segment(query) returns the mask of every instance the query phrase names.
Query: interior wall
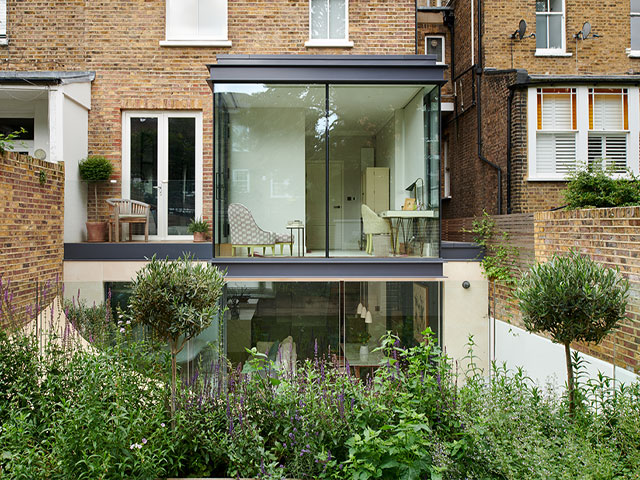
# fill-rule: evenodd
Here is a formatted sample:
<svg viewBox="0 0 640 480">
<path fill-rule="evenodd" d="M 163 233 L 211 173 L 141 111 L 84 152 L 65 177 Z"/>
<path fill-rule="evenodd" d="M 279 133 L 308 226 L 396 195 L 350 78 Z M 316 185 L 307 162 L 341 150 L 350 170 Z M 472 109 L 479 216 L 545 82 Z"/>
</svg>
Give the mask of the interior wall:
<svg viewBox="0 0 640 480">
<path fill-rule="evenodd" d="M 230 160 L 231 178 L 230 203 L 243 203 L 249 209 L 260 228 L 278 233 L 287 233 L 286 226 L 289 220 L 305 220 L 305 109 L 260 108 L 262 109 L 244 109 L 230 113 L 230 124 L 243 127 L 231 130 L 231 145 Z M 247 145 L 233 136 L 245 136 L 249 130 L 251 143 Z M 244 187 L 233 182 L 241 176 Z"/>
<path fill-rule="evenodd" d="M 376 137 L 375 167 L 384 167 L 389 168 L 390 190 L 390 207 L 392 210 L 397 208 L 396 181 L 397 174 L 396 169 L 396 134 L 395 136 L 396 126 L 395 115 L 377 132 Z"/>
<path fill-rule="evenodd" d="M 425 180 L 425 147 L 424 138 L 425 132 L 423 102 L 423 93 L 421 90 L 409 103 L 402 111 L 404 123 L 403 136 L 403 141 L 405 146 L 404 169 L 400 187 L 404 193 L 405 197 L 411 194 L 404 189 L 413 183 L 418 178 Z"/>
</svg>

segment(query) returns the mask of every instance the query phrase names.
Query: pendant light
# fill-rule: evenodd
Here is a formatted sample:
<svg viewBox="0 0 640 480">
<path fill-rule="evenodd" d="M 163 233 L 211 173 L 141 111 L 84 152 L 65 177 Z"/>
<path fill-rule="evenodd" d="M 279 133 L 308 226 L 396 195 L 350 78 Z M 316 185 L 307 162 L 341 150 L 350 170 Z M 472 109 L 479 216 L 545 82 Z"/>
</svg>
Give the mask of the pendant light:
<svg viewBox="0 0 640 480">
<path fill-rule="evenodd" d="M 370 324 L 372 323 L 372 315 L 370 311 L 367 311 L 365 318 L 365 323 Z"/>
<path fill-rule="evenodd" d="M 361 318 L 366 318 L 367 312 L 368 314 L 366 307 L 363 306 L 361 313 Z"/>
</svg>

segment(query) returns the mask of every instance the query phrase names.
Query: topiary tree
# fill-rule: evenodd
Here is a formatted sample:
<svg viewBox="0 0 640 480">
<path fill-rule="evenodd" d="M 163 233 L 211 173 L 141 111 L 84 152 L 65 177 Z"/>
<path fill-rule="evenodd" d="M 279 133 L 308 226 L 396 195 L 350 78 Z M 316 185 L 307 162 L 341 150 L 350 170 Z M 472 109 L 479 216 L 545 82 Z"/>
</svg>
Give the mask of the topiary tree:
<svg viewBox="0 0 640 480">
<path fill-rule="evenodd" d="M 214 266 L 193 262 L 192 258 L 186 255 L 175 261 L 159 260 L 154 256 L 150 262 L 141 269 L 133 282 L 128 316 L 133 323 L 149 327 L 152 335 L 157 340 L 168 344 L 170 349 L 172 378 L 171 391 L 171 414 L 173 419 L 175 412 L 176 381 L 177 373 L 176 357 L 189 340 L 210 326 L 213 320 L 223 313 L 218 301 L 222 294 L 224 283 L 224 275 Z"/>
<path fill-rule="evenodd" d="M 112 164 L 109 160 L 102 156 L 92 155 L 81 161 L 78 166 L 81 179 L 89 184 L 93 184 L 94 188 L 95 208 L 96 220 L 98 216 L 97 184 L 109 180 L 112 174 L 114 169 Z"/>
<path fill-rule="evenodd" d="M 571 359 L 570 344 L 575 341 L 581 341 L 599 343 L 625 316 L 629 286 L 628 281 L 616 270 L 605 267 L 573 250 L 566 256 L 553 255 L 549 262 L 532 267 L 522 278 L 514 294 L 518 300 L 526 329 L 531 332 L 548 332 L 554 342 L 564 344 L 568 382 L 569 406 L 572 416 L 575 410 L 575 390 L 573 370 Z"/>
</svg>

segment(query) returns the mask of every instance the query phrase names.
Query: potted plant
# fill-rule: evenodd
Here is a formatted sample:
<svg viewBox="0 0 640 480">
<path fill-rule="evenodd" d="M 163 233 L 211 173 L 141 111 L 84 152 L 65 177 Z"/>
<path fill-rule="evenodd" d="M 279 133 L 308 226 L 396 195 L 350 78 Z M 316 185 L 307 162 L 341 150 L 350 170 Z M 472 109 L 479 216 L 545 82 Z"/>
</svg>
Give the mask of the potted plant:
<svg viewBox="0 0 640 480">
<path fill-rule="evenodd" d="M 359 356 L 361 360 L 368 360 L 369 350 L 368 343 L 371 337 L 370 333 L 366 330 L 358 334 L 358 340 L 360 344 Z"/>
<path fill-rule="evenodd" d="M 99 221 L 99 214 L 97 190 L 98 183 L 105 182 L 109 180 L 114 170 L 111 162 L 103 156 L 95 155 L 91 155 L 79 163 L 79 172 L 81 179 L 89 184 L 93 184 L 94 188 L 95 214 L 95 221 L 86 221 L 87 233 L 87 240 L 90 242 L 100 242 L 105 240 L 107 223 Z"/>
<path fill-rule="evenodd" d="M 206 242 L 209 230 L 209 223 L 201 219 L 192 219 L 188 227 L 188 232 L 194 235 L 194 242 Z"/>
</svg>

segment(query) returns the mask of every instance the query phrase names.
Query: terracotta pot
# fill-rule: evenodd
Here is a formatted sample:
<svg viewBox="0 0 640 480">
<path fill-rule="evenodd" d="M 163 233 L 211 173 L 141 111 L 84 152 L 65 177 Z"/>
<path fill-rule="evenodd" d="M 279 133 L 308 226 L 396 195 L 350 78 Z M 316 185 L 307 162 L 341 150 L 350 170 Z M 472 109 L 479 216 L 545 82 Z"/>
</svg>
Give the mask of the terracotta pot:
<svg viewBox="0 0 640 480">
<path fill-rule="evenodd" d="M 207 240 L 206 236 L 207 238 L 206 232 L 194 232 L 194 242 L 206 242 Z"/>
<path fill-rule="evenodd" d="M 86 222 L 87 236 L 87 242 L 103 242 L 106 240 L 107 228 L 107 222 Z"/>
</svg>

